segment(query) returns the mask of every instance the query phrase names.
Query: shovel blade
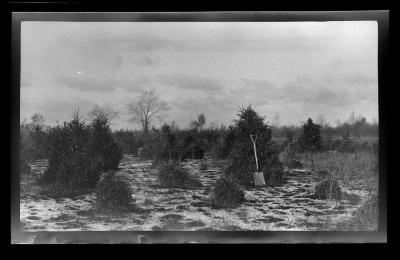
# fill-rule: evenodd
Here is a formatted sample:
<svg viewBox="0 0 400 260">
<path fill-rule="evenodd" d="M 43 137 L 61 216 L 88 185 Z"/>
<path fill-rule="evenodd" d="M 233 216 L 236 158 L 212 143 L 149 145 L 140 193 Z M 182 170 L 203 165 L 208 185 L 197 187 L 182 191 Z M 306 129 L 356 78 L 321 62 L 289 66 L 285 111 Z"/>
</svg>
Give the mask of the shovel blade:
<svg viewBox="0 0 400 260">
<path fill-rule="evenodd" d="M 256 187 L 259 186 L 265 186 L 265 181 L 264 177 L 263 172 L 254 172 L 253 174 L 254 182 Z"/>
</svg>

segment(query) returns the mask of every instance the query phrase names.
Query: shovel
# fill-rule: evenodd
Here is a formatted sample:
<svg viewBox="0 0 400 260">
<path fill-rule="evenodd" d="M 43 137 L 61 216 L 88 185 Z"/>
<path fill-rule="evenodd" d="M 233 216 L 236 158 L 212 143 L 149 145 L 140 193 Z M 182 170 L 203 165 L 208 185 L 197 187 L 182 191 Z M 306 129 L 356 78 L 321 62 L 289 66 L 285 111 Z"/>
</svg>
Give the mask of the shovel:
<svg viewBox="0 0 400 260">
<path fill-rule="evenodd" d="M 253 173 L 254 182 L 256 187 L 259 186 L 263 186 L 265 185 L 265 181 L 264 177 L 263 172 L 259 172 L 258 169 L 258 161 L 256 147 L 256 143 L 257 135 L 250 135 L 251 140 L 253 143 L 255 157 L 256 165 L 256 169 L 257 171 Z"/>
</svg>

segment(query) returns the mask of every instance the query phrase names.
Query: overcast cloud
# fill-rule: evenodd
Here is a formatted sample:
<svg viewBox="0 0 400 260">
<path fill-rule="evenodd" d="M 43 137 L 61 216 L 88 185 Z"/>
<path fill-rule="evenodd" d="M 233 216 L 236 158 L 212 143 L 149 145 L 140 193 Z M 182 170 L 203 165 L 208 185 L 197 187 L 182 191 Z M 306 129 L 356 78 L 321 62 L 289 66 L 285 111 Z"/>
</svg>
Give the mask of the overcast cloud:
<svg viewBox="0 0 400 260">
<path fill-rule="evenodd" d="M 43 114 L 49 124 L 68 120 L 76 108 L 84 115 L 95 105 L 110 107 L 118 111 L 120 116 L 114 119 L 113 129 L 139 127 L 129 121 L 127 104 L 144 90 L 155 90 L 168 104 L 170 109 L 165 113 L 164 121 L 174 121 L 183 128 L 201 112 L 205 113 L 208 122 L 230 124 L 241 106 L 253 105 L 259 113 L 270 119 L 275 113 L 279 113 L 281 124 L 296 124 L 310 117 L 315 118 L 322 113 L 332 125 L 338 118 L 345 119 L 353 112 L 364 115 L 369 122 L 378 117 L 377 42 L 377 23 L 369 21 L 336 22 L 234 23 L 166 22 L 104 23 L 84 22 L 23 22 L 21 36 L 21 120 L 37 112 Z"/>
</svg>

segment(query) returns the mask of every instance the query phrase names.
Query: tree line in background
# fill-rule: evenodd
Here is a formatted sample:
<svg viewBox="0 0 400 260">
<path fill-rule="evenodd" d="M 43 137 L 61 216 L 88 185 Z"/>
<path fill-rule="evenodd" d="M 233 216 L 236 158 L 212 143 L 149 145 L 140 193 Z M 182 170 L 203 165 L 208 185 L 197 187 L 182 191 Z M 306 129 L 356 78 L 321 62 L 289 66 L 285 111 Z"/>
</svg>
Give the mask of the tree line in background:
<svg viewBox="0 0 400 260">
<path fill-rule="evenodd" d="M 212 158 L 219 159 L 225 159 L 232 149 L 235 137 L 234 125 L 229 126 L 212 124 L 206 127 L 206 118 L 204 114 L 200 114 L 197 119 L 192 121 L 187 129 L 181 129 L 173 122 L 163 124 L 159 127 L 152 127 L 146 131 L 140 130 L 123 130 L 109 131 L 114 140 L 123 154 L 133 154 L 137 155 L 139 148 L 142 148 L 142 158 L 161 160 L 171 160 L 198 159 L 203 157 L 205 153 L 209 153 Z M 271 138 L 280 150 L 289 144 L 297 151 L 327 151 L 332 150 L 350 152 L 361 149 L 367 149 L 371 147 L 371 139 L 378 138 L 378 124 L 367 123 L 366 118 L 362 117 L 353 123 L 346 122 L 335 127 L 327 125 L 322 126 L 314 123 L 313 119 L 308 119 L 302 127 L 294 126 L 269 127 Z M 46 125 L 44 117 L 39 114 L 34 114 L 29 122 L 21 122 L 20 127 L 20 160 L 31 161 L 44 158 L 49 158 L 50 146 L 49 138 L 53 128 L 59 128 Z M 114 113 L 97 107 L 90 112 L 93 115 L 102 113 L 108 120 L 108 128 Z"/>
</svg>

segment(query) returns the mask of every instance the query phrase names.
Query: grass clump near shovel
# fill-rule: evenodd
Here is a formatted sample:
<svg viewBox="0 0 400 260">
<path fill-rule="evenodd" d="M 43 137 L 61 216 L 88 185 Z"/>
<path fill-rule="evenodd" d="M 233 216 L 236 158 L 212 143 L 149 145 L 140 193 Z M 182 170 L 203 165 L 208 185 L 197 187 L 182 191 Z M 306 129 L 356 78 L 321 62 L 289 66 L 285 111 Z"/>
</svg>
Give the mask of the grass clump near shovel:
<svg viewBox="0 0 400 260">
<path fill-rule="evenodd" d="M 315 197 L 322 200 L 329 199 L 341 200 L 342 198 L 342 193 L 341 188 L 337 180 L 333 179 L 330 178 L 322 181 L 316 185 L 315 190 Z"/>
<path fill-rule="evenodd" d="M 244 201 L 244 192 L 242 188 L 236 179 L 232 177 L 223 176 L 217 180 L 214 186 L 213 193 L 212 201 L 213 205 L 220 207 L 228 208 L 237 207 L 240 203 Z"/>
</svg>

